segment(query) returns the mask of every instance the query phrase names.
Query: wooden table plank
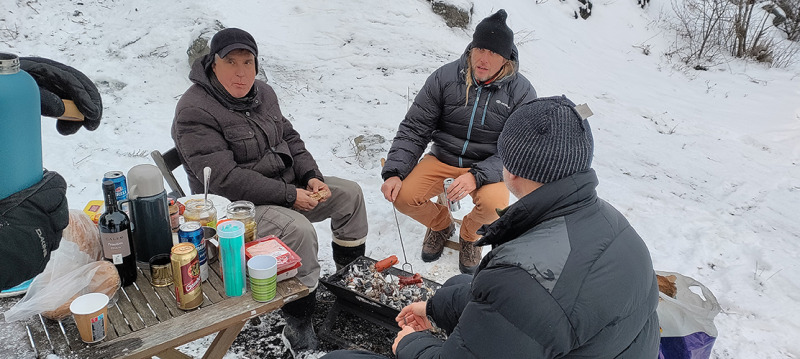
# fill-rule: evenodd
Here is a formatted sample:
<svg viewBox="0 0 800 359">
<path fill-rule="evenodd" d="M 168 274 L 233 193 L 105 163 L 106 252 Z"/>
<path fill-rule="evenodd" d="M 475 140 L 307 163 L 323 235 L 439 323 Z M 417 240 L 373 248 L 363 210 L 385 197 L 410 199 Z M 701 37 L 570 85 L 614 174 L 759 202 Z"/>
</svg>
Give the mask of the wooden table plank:
<svg viewBox="0 0 800 359">
<path fill-rule="evenodd" d="M 166 305 L 158 295 L 157 295 L 154 287 L 150 285 L 139 285 L 137 281 L 137 285 L 139 286 L 139 291 L 145 299 L 148 305 L 156 314 L 156 318 L 160 321 L 165 321 L 170 319 L 173 317 L 170 313 Z"/>
<path fill-rule="evenodd" d="M 149 289 L 153 289 L 154 293 L 160 298 L 160 302 L 165 306 L 171 318 L 172 317 L 177 317 L 183 314 L 185 312 L 177 307 L 177 301 L 174 294 L 175 290 L 174 284 L 163 287 L 153 287 L 151 284 L 149 288 L 144 285 L 139 285 L 137 281 L 141 292 L 143 287 L 147 293 Z M 143 263 L 137 262 L 137 265 L 141 271 L 140 273 L 149 281 L 151 280 L 148 263 Z M 157 301 L 153 301 L 153 298 L 148 298 L 150 305 L 155 309 Z M 165 320 L 160 318 L 159 318 L 161 320 Z"/>
<path fill-rule="evenodd" d="M 207 282 L 211 284 L 214 289 L 219 295 L 221 299 L 219 300 L 223 300 L 229 297 L 225 296 L 224 283 L 219 273 L 219 267 L 220 266 L 216 265 L 210 268 L 209 274 L 209 278 Z"/>
<path fill-rule="evenodd" d="M 130 290 L 127 289 L 133 287 L 132 285 L 127 288 L 121 288 L 118 298 L 117 305 L 119 309 L 123 314 L 125 319 L 130 327 L 132 331 L 137 331 L 146 328 L 143 321 L 136 309 L 131 302 L 127 293 L 129 291 L 135 291 L 135 287 Z"/>
<path fill-rule="evenodd" d="M 135 308 L 143 322 L 145 326 L 151 326 L 156 324 L 159 322 L 154 313 L 150 308 L 146 299 L 139 288 L 134 288 L 134 286 L 130 286 L 125 290 L 132 304 Z M 144 286 L 150 287 L 150 283 L 144 283 Z M 138 282 L 134 285 L 139 286 Z"/>
<path fill-rule="evenodd" d="M 61 331 L 61 327 L 57 321 L 46 319 L 40 317 L 43 325 L 50 337 L 55 353 L 59 353 L 63 352 L 70 351 L 70 346 L 68 342 L 68 338 L 64 335 L 66 334 Z"/>
<path fill-rule="evenodd" d="M 132 332 L 129 326 L 125 321 L 124 315 L 120 312 L 120 308 L 116 305 L 115 305 L 108 308 L 108 317 L 110 326 L 109 330 L 114 330 L 119 337 L 126 335 Z M 120 296 L 124 296 L 124 294 L 119 294 Z"/>
<path fill-rule="evenodd" d="M 28 320 L 25 323 L 29 330 L 33 339 L 39 358 L 46 357 L 48 354 L 53 353 L 53 347 L 48 339 L 44 329 L 45 329 L 40 322 L 38 316 L 34 315 Z"/>
<path fill-rule="evenodd" d="M 215 286 L 214 283 L 222 284 L 222 282 L 219 278 L 218 274 L 214 270 L 209 267 L 209 278 L 203 282 L 203 290 L 206 295 L 211 302 L 215 303 L 219 302 L 225 298 L 220 292 L 219 288 L 223 288 L 223 295 L 224 293 L 224 287 Z"/>
<path fill-rule="evenodd" d="M 61 324 L 64 328 L 65 333 L 68 339 L 71 351 L 77 351 L 86 348 L 88 344 L 86 344 L 81 341 L 79 332 L 75 323 L 72 317 L 69 317 L 61 321 Z M 114 338 L 116 338 L 116 334 L 114 330 L 110 328 L 108 328 L 106 340 L 110 340 L 112 339 L 109 334 L 114 333 Z"/>
<path fill-rule="evenodd" d="M 250 295 L 230 298 L 208 307 L 187 312 L 183 315 L 161 323 L 143 330 L 137 331 L 115 340 L 102 342 L 98 345 L 76 354 L 94 358 L 137 357 L 147 357 L 164 351 L 242 323 L 251 318 L 279 308 L 286 302 L 308 295 L 308 290 L 295 277 L 278 283 L 276 298 L 272 302 L 261 303 L 254 301 Z"/>
<path fill-rule="evenodd" d="M 160 298 L 162 303 L 164 304 L 172 317 L 178 317 L 184 314 L 184 311 L 177 307 L 177 301 L 174 295 L 175 288 L 174 285 L 175 284 L 164 287 L 153 288 Z"/>
</svg>

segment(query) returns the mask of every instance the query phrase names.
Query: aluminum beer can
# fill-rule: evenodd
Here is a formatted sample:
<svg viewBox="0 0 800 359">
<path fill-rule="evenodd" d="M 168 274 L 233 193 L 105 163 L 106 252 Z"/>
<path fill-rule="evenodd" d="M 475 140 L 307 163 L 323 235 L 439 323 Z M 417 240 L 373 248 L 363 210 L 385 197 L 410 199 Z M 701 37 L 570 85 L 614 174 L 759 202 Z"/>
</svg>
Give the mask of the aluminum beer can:
<svg viewBox="0 0 800 359">
<path fill-rule="evenodd" d="M 448 205 L 448 209 L 452 212 L 454 212 L 460 210 L 461 206 L 460 205 L 460 201 L 446 201 Z M 454 178 L 447 178 L 443 181 L 444 185 L 444 189 L 445 199 L 446 200 L 448 189 L 453 182 L 454 182 Z"/>
<path fill-rule="evenodd" d="M 191 222 L 186 222 L 180 225 L 178 232 L 178 241 L 182 243 L 186 242 L 191 243 L 195 246 L 199 262 L 200 270 L 200 275 L 202 282 L 208 279 L 208 263 L 206 246 L 204 236 L 204 230 L 199 222 L 189 221 Z"/>
<path fill-rule="evenodd" d="M 171 261 L 177 306 L 183 310 L 188 310 L 196 308 L 200 306 L 204 300 L 202 292 L 199 261 L 197 255 L 197 251 L 192 243 L 185 242 L 177 244 L 171 248 Z"/>
<path fill-rule="evenodd" d="M 109 171 L 104 174 L 103 181 L 108 180 L 113 181 L 115 189 L 115 194 L 118 202 L 128 199 L 128 192 L 127 188 L 126 179 L 122 171 Z"/>
</svg>

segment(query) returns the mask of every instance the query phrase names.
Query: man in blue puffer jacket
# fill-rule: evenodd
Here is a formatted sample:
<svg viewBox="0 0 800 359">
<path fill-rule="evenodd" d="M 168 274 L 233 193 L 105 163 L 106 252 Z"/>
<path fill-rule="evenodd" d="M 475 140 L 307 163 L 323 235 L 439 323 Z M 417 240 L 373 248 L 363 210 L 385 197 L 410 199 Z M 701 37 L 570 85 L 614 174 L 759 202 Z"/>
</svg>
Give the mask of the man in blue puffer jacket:
<svg viewBox="0 0 800 359">
<path fill-rule="evenodd" d="M 463 273 L 472 273 L 481 259 L 481 251 L 472 244 L 480 237 L 476 232 L 480 227 L 497 219 L 496 209 L 508 206 L 509 194 L 502 182 L 500 159 L 496 154 L 496 141 L 509 115 L 520 105 L 535 99 L 536 93 L 529 81 L 518 72 L 518 54 L 513 42 L 513 33 L 505 22 L 508 14 L 502 9 L 478 23 L 471 42 L 459 60 L 442 66 L 429 77 L 399 127 L 382 172 L 384 183 L 381 188 L 385 198 L 399 210 L 427 227 L 421 257 L 426 262 L 437 260 L 441 255 L 446 241 L 456 230 L 448 207 L 429 201 L 444 191 L 443 180 L 452 177 L 454 181 L 447 191 L 449 201 L 458 201 L 470 194 L 475 206 L 463 219 L 459 234 L 460 240 L 459 267 Z M 420 159 L 427 146 L 432 142 L 431 152 Z"/>
<path fill-rule="evenodd" d="M 465 275 L 453 277 L 427 302 L 416 302 L 403 309 L 397 319 L 401 328 L 393 347 L 398 359 L 413 358 L 614 358 L 651 359 L 658 357 L 659 329 L 657 313 L 658 287 L 649 252 L 643 241 L 620 212 L 598 197 L 595 190 L 598 180 L 592 167 L 593 141 L 588 122 L 580 115 L 571 101 L 562 96 L 539 99 L 521 108 L 510 117 L 498 141 L 498 152 L 502 160 L 505 186 L 520 200 L 504 210 L 498 221 L 482 228 L 484 235 L 475 245 L 492 245 L 492 250 L 482 260 L 473 278 Z M 324 358 L 377 358 L 374 354 L 363 352 L 333 352 Z M 432 322 L 450 335 L 444 341 L 430 334 Z"/>
</svg>

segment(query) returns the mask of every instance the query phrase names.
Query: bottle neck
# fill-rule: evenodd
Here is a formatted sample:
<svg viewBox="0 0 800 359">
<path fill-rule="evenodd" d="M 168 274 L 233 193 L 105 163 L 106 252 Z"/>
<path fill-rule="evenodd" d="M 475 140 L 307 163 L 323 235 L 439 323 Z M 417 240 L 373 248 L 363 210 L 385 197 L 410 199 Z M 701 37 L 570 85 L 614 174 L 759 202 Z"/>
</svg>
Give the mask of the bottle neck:
<svg viewBox="0 0 800 359">
<path fill-rule="evenodd" d="M 118 204 L 114 187 L 109 188 L 104 188 L 105 204 L 106 212 L 114 212 L 118 210 Z"/>
<path fill-rule="evenodd" d="M 20 70 L 20 64 L 19 57 L 13 54 L 0 52 L 0 75 L 17 74 Z"/>
</svg>

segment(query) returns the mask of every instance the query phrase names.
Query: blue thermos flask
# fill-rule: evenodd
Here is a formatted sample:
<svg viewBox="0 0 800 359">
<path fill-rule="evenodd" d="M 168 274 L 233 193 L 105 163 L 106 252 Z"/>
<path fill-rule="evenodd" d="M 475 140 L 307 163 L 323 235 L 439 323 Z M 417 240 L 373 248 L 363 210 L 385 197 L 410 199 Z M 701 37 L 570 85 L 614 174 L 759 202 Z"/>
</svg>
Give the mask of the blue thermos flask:
<svg viewBox="0 0 800 359">
<path fill-rule="evenodd" d="M 39 88 L 34 79 L 26 72 L 20 69 L 20 61 L 17 55 L 0 52 L 0 200 L 40 182 L 43 176 L 42 157 L 41 122 L 41 109 Z"/>
</svg>

